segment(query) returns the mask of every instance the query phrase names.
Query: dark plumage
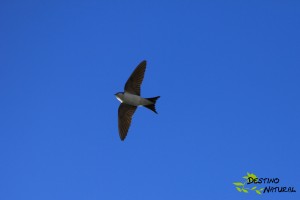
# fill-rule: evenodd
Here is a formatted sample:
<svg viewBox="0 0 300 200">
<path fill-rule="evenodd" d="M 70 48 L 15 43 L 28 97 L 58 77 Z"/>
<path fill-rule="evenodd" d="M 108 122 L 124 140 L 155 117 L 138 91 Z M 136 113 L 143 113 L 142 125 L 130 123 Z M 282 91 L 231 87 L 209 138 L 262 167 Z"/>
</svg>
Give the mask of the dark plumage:
<svg viewBox="0 0 300 200">
<path fill-rule="evenodd" d="M 146 61 L 142 61 L 136 68 L 131 75 L 127 81 L 124 88 L 124 92 L 120 92 L 115 94 L 117 98 L 121 103 L 118 110 L 118 124 L 119 134 L 122 141 L 126 138 L 132 119 L 132 117 L 134 113 L 137 108 L 137 106 L 143 106 L 151 110 L 157 114 L 157 112 L 155 106 L 157 100 L 160 96 L 155 97 L 151 98 L 143 98 L 140 96 L 141 92 L 141 86 L 146 68 Z"/>
</svg>

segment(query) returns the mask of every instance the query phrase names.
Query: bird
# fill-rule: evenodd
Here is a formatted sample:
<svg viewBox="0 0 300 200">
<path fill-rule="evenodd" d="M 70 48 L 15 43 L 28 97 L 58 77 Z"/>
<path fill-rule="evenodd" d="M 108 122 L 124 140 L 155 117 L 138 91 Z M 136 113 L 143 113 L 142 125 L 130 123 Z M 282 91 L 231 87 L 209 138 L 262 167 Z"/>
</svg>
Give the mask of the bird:
<svg viewBox="0 0 300 200">
<path fill-rule="evenodd" d="M 118 109 L 118 128 L 119 134 L 121 141 L 124 141 L 127 135 L 130 125 L 131 125 L 132 117 L 138 106 L 142 106 L 149 109 L 155 113 L 158 114 L 155 107 L 157 99 L 161 97 L 159 96 L 149 98 L 145 98 L 141 97 L 141 86 L 144 76 L 146 68 L 147 62 L 146 60 L 143 60 L 135 69 L 130 76 L 127 81 L 124 88 L 124 92 L 119 92 L 115 94 L 116 97 L 121 103 Z"/>
</svg>

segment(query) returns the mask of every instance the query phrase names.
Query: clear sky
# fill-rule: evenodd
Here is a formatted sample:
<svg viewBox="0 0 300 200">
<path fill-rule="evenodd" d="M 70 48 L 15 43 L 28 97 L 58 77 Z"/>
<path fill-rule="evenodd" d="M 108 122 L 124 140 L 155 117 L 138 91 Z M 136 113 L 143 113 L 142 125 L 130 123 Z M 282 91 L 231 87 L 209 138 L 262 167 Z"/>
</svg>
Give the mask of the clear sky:
<svg viewBox="0 0 300 200">
<path fill-rule="evenodd" d="M 300 126 L 300 1 L 153 1 L 15 1 L 1 0 L 0 7 L 0 200 L 121 200 L 146 200 L 251 199 L 263 199 L 252 190 L 247 194 L 238 192 L 232 182 L 240 182 L 247 172 L 253 173 L 259 177 L 277 177 L 281 182 L 274 186 L 294 186 L 298 192 L 263 194 L 265 199 L 300 199 L 300 162 L 299 158 Z M 158 115 L 145 108 L 139 108 L 135 114 L 126 140 L 121 142 L 118 134 L 117 119 L 118 102 L 113 94 L 123 90 L 125 82 L 139 62 L 146 59 L 148 63 L 142 89 L 143 97 L 161 96 L 157 103 Z"/>
</svg>

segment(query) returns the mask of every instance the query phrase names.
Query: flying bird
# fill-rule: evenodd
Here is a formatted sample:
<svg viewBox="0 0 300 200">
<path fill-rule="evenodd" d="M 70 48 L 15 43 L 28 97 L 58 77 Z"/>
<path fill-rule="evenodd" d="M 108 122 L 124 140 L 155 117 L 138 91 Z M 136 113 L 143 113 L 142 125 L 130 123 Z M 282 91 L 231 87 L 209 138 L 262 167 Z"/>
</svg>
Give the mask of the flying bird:
<svg viewBox="0 0 300 200">
<path fill-rule="evenodd" d="M 118 110 L 118 126 L 120 138 L 123 142 L 126 137 L 132 120 L 132 117 L 138 106 L 143 106 L 151 110 L 157 114 L 155 106 L 157 100 L 160 96 L 149 98 L 145 98 L 141 97 L 141 90 L 140 88 L 143 80 L 146 67 L 146 61 L 144 60 L 138 65 L 129 78 L 126 83 L 124 88 L 124 92 L 119 92 L 115 94 L 116 97 L 121 103 Z"/>
</svg>

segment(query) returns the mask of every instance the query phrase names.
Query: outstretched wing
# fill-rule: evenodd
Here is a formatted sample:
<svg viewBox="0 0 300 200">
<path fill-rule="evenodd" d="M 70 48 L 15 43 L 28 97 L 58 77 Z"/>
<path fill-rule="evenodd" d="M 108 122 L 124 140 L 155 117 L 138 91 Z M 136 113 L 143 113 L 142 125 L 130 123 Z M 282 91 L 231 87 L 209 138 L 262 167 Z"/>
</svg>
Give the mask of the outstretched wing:
<svg viewBox="0 0 300 200">
<path fill-rule="evenodd" d="M 140 95 L 140 87 L 142 83 L 144 76 L 144 75 L 146 68 L 146 61 L 144 60 L 138 65 L 129 78 L 126 83 L 125 86 L 124 90 L 129 93 L 137 95 L 141 96 Z"/>
<path fill-rule="evenodd" d="M 132 106 L 127 104 L 121 103 L 118 110 L 118 122 L 119 134 L 122 141 L 126 138 L 128 131 L 129 128 L 131 123 L 132 117 L 137 107 L 136 106 Z"/>
</svg>

